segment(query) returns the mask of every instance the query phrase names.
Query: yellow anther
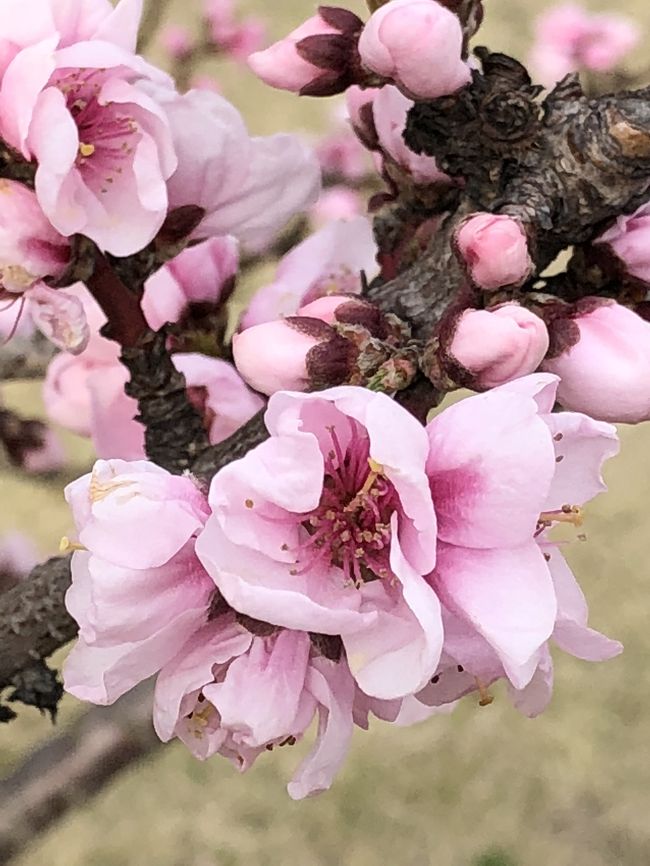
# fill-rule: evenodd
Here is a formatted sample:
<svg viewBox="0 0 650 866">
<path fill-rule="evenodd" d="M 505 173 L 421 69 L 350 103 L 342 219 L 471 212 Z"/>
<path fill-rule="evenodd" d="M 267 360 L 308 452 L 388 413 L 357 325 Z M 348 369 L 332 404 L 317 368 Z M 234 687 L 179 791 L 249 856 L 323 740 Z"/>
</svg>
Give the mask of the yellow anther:
<svg viewBox="0 0 650 866">
<path fill-rule="evenodd" d="M 79 543 L 71 541 L 67 536 L 62 536 L 59 546 L 59 550 L 61 553 L 65 553 L 73 551 L 85 551 L 88 549 L 83 545 Z"/>
<path fill-rule="evenodd" d="M 79 147 L 79 152 L 82 157 L 87 158 L 93 155 L 95 151 L 95 146 L 92 144 L 80 142 Z"/>
<path fill-rule="evenodd" d="M 113 479 L 106 482 L 101 482 L 93 471 L 89 487 L 89 495 L 90 501 L 94 504 L 104 499 L 115 490 L 121 488 L 133 485 L 134 481 L 124 479 L 122 480 Z"/>
</svg>

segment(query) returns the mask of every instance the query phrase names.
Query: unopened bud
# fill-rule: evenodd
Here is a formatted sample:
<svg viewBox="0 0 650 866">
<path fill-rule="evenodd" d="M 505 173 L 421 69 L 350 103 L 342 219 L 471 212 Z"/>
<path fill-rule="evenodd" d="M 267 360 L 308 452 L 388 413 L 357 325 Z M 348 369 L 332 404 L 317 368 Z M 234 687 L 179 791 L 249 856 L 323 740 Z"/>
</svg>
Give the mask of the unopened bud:
<svg viewBox="0 0 650 866">
<path fill-rule="evenodd" d="M 330 326 L 320 319 L 306 316 L 293 316 L 253 326 L 233 336 L 233 355 L 236 367 L 244 380 L 254 389 L 269 396 L 279 390 L 305 391 L 315 387 L 340 384 L 348 378 L 356 353 L 354 347 Z"/>
<path fill-rule="evenodd" d="M 599 298 L 587 298 L 579 303 L 577 316 L 573 310 L 572 322 L 577 329 L 577 341 L 556 357 L 548 359 L 544 364 L 544 369 L 561 377 L 557 397 L 564 408 L 585 413 L 598 420 L 633 423 L 650 420 L 650 324 L 631 310 L 617 303 Z M 550 324 L 552 338 L 554 328 L 563 323 L 559 320 Z"/>
<path fill-rule="evenodd" d="M 463 222 L 456 234 L 456 241 L 459 253 L 474 284 L 483 289 L 492 290 L 503 287 L 521 285 L 532 274 L 533 264 L 529 254 L 527 236 L 519 221 L 510 216 L 486 213 L 480 213 L 472 216 Z"/>
<path fill-rule="evenodd" d="M 471 81 L 470 67 L 462 60 L 463 34 L 459 18 L 453 13 L 435 0 L 393 0 L 375 11 L 361 33 L 358 48 L 362 63 L 371 71 L 392 80 L 412 99 L 432 99 L 453 93 Z"/>
<path fill-rule="evenodd" d="M 491 310 L 465 310 L 458 319 L 452 339 L 446 350 L 448 356 L 471 375 L 462 382 L 478 390 L 485 390 L 529 374 L 536 370 L 546 355 L 549 345 L 549 338 L 545 322 L 532 312 L 515 303 L 508 303 Z"/>
<path fill-rule="evenodd" d="M 270 86 L 306 95 L 325 96 L 345 91 L 354 81 L 353 67 L 356 56 L 356 44 L 363 22 L 353 13 L 345 9 L 321 6 L 317 14 L 306 21 L 286 37 L 263 51 L 255 52 L 249 56 L 248 63 L 255 74 Z"/>
</svg>

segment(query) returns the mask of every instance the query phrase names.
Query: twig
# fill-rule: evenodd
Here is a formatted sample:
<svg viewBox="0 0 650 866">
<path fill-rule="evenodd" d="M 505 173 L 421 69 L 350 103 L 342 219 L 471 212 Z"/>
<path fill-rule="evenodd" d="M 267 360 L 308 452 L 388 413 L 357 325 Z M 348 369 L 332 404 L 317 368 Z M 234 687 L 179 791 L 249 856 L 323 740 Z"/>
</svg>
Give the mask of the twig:
<svg viewBox="0 0 650 866">
<path fill-rule="evenodd" d="M 92 709 L 79 718 L 65 733 L 55 737 L 32 753 L 9 777 L 0 782 L 0 864 L 6 864 L 18 855 L 52 824 L 72 809 L 82 804 L 99 792 L 121 772 L 147 756 L 161 744 L 154 731 L 151 720 L 152 692 L 151 683 L 144 683 L 131 691 L 112 706 Z"/>
</svg>

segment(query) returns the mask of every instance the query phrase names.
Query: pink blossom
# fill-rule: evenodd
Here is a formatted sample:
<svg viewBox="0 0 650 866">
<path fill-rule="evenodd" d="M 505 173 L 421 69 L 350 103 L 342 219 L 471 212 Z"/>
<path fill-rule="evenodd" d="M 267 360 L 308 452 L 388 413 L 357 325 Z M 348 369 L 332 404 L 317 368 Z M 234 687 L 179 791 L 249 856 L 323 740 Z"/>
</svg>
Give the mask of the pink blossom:
<svg viewBox="0 0 650 866">
<path fill-rule="evenodd" d="M 558 379 L 547 374 L 534 374 L 454 405 L 435 418 L 427 427 L 430 444 L 427 471 L 438 522 L 437 562 L 430 579 L 445 609 L 484 640 L 493 652 L 487 655 L 488 670 L 472 667 L 472 658 L 450 654 L 478 678 L 487 679 L 496 664 L 517 690 L 524 689 L 532 680 L 543 659 L 545 645 L 562 615 L 541 532 L 555 523 L 580 521 L 580 506 L 605 488 L 600 473 L 602 462 L 619 450 L 615 428 L 575 413 L 552 414 Z M 445 651 L 449 650 L 449 633 L 445 630 Z"/>
<path fill-rule="evenodd" d="M 435 0 L 392 0 L 374 12 L 361 33 L 358 48 L 362 62 L 370 70 L 392 80 L 412 99 L 432 99 L 452 93 L 468 83 L 471 77 L 469 66 L 461 59 L 463 36 L 460 21 L 454 13 Z"/>
<path fill-rule="evenodd" d="M 138 412 L 137 401 L 125 394 L 124 387 L 129 377 L 126 369 L 119 361 L 119 346 L 98 333 L 106 321 L 104 314 L 85 287 L 79 284 L 69 290 L 82 305 L 89 322 L 92 335 L 87 350 L 75 357 L 63 352 L 50 362 L 43 387 L 43 398 L 49 418 L 67 429 L 91 438 L 98 457 L 132 460 L 144 457 L 144 428 L 136 419 Z M 146 317 L 151 327 L 157 328 L 167 321 L 177 321 L 191 303 L 205 303 L 218 298 L 236 264 L 236 246 L 230 238 L 215 239 L 184 251 L 148 281 L 143 302 Z M 264 406 L 261 399 L 250 391 L 229 362 L 193 353 L 177 353 L 172 356 L 177 369 L 185 375 L 190 396 L 205 420 L 211 442 L 216 443 L 226 438 Z"/>
<path fill-rule="evenodd" d="M 650 244 L 650 203 L 643 205 L 632 214 L 619 216 L 613 225 L 597 239 L 596 244 L 607 244 L 624 265 L 626 273 L 645 282 L 650 282 L 650 253 L 648 252 Z"/>
<path fill-rule="evenodd" d="M 364 178 L 369 172 L 370 167 L 367 153 L 356 136 L 348 128 L 336 132 L 321 140 L 317 145 L 315 151 L 323 172 L 328 175 L 351 181 L 358 181 Z"/>
<path fill-rule="evenodd" d="M 79 625 L 79 638 L 67 660 L 64 672 L 66 689 L 77 697 L 99 704 L 111 703 L 137 683 L 150 676 L 175 656 L 186 640 L 206 622 L 213 586 L 194 554 L 195 538 L 210 512 L 204 497 L 190 478 L 175 476 L 149 462 L 97 461 L 91 473 L 68 485 L 65 492 L 84 550 L 73 553 L 72 584 L 66 595 L 66 607 Z"/>
<path fill-rule="evenodd" d="M 0 8 L 0 78 L 20 50 L 49 39 L 55 47 L 64 47 L 80 42 L 100 40 L 112 43 L 131 53 L 135 50 L 143 0 L 121 0 L 115 7 L 107 0 L 3 0 Z"/>
<path fill-rule="evenodd" d="M 250 16 L 241 22 L 236 20 L 232 0 L 207 0 L 204 4 L 204 16 L 207 22 L 209 30 L 209 37 L 215 47 L 229 54 L 233 59 L 244 60 L 253 52 L 260 48 L 264 40 L 266 29 L 264 22 L 256 17 Z"/>
<path fill-rule="evenodd" d="M 107 42 L 84 42 L 57 50 L 54 37 L 20 51 L 6 70 L 0 90 L 0 128 L 6 141 L 26 157 L 38 163 L 34 185 L 39 204 L 55 229 L 63 235 L 84 234 L 110 253 L 123 256 L 137 252 L 154 238 L 168 211 L 166 180 L 177 166 L 167 122 L 161 110 L 139 85 L 145 77 L 162 77 L 142 60 Z"/>
<path fill-rule="evenodd" d="M 190 204 L 205 208 L 206 216 L 192 236 L 196 239 L 232 234 L 250 249 L 261 249 L 275 237 L 290 218 L 316 201 L 320 187 L 320 170 L 314 155 L 297 137 L 281 134 L 268 137 L 251 138 L 240 115 L 233 106 L 217 94 L 206 91 L 191 91 L 181 96 L 157 87 L 154 94 L 169 118 L 179 167 L 168 182 L 170 209 Z"/>
<path fill-rule="evenodd" d="M 169 56 L 176 60 L 182 59 L 191 53 L 194 44 L 194 40 L 192 34 L 186 27 L 172 24 L 165 26 L 159 36 L 160 45 Z"/>
<path fill-rule="evenodd" d="M 319 199 L 309 212 L 310 219 L 315 228 L 319 229 L 334 221 L 341 220 L 351 220 L 365 213 L 366 205 L 364 198 L 356 191 L 342 185 L 337 185 L 323 191 Z"/>
<path fill-rule="evenodd" d="M 628 18 L 617 14 L 591 14 L 580 5 L 569 3 L 553 7 L 537 18 L 535 41 L 531 54 L 531 62 L 537 79 L 547 86 L 551 86 L 568 74 L 583 69 L 598 72 L 606 72 L 614 68 L 639 41 L 640 33 L 638 26 Z"/>
<path fill-rule="evenodd" d="M 35 193 L 25 185 L 11 180 L 0 179 L 0 290 L 19 294 L 46 277 L 58 278 L 63 274 L 70 257 L 70 243 L 54 229 L 40 207 Z"/>
<path fill-rule="evenodd" d="M 372 279 L 378 271 L 375 259 L 376 248 L 369 219 L 361 217 L 351 220 L 333 222 L 323 227 L 294 248 L 279 262 L 274 281 L 258 290 L 242 318 L 241 325 L 245 328 L 295 313 L 298 308 L 311 300 L 329 294 L 358 294 L 362 291 L 361 272 L 365 273 L 368 280 Z"/>
<path fill-rule="evenodd" d="M 90 332 L 83 305 L 73 293 L 59 289 L 54 289 L 43 283 L 38 283 L 27 291 L 25 296 L 28 303 L 30 316 L 36 327 L 57 347 L 75 354 L 82 352 L 88 343 Z"/>
<path fill-rule="evenodd" d="M 533 266 L 528 250 L 527 236 L 518 220 L 506 215 L 479 213 L 468 218 L 461 225 L 456 235 L 456 241 L 461 258 L 465 263 L 474 283 L 484 289 L 491 290 L 505 286 L 522 284 L 531 274 Z"/>
<path fill-rule="evenodd" d="M 43 399 L 48 417 L 56 423 L 82 436 L 90 436 L 92 427 L 91 397 L 88 388 L 88 378 L 95 370 L 99 370 L 100 382 L 105 382 L 103 374 L 108 368 L 119 367 L 119 348 L 117 344 L 101 336 L 98 331 L 106 322 L 106 318 L 96 302 L 83 284 L 79 283 L 66 289 L 66 294 L 73 296 L 82 307 L 89 328 L 90 338 L 84 351 L 76 356 L 63 351 L 49 363 L 43 386 Z"/>
<path fill-rule="evenodd" d="M 447 350 L 450 356 L 471 374 L 471 385 L 477 390 L 486 390 L 535 371 L 546 355 L 549 345 L 548 331 L 543 320 L 517 303 L 507 303 L 489 310 L 468 309 L 462 313 L 456 325 L 452 340 Z"/>
<path fill-rule="evenodd" d="M 341 636 L 351 670 L 362 691 L 371 696 L 389 700 L 415 692 L 425 684 L 438 663 L 442 639 L 438 599 L 423 578 L 435 565 L 436 520 L 424 472 L 427 450 L 426 432 L 410 414 L 385 395 L 346 386 L 310 394 L 280 392 L 271 398 L 265 421 L 272 437 L 218 473 L 212 483 L 209 498 L 213 513 L 197 543 L 197 552 L 225 599 L 237 610 L 255 618 L 288 628 Z"/>
<path fill-rule="evenodd" d="M 585 299 L 596 302 L 591 310 L 579 315 L 573 320 L 579 332 L 579 340 L 559 356 L 548 359 L 544 364 L 545 369 L 561 377 L 557 398 L 565 408 L 585 412 L 598 419 L 615 422 L 637 423 L 650 419 L 650 324 L 628 308 L 605 299 Z"/>
<path fill-rule="evenodd" d="M 429 684 L 417 696 L 418 700 L 431 707 L 450 705 L 466 694 L 479 691 L 481 702 L 489 702 L 491 698 L 487 690 L 494 681 L 508 678 L 503 664 L 491 646 L 472 625 L 443 608 L 443 620 L 445 631 L 445 646 L 439 668 Z M 611 659 L 622 652 L 621 644 L 588 627 L 588 608 L 583 594 L 564 558 L 556 545 L 545 543 L 542 548 L 551 575 L 557 606 L 557 614 L 550 640 L 561 649 L 580 659 L 595 662 Z M 527 685 L 519 689 L 508 684 L 509 695 L 515 707 L 526 716 L 533 717 L 539 715 L 546 707 L 552 695 L 553 668 L 548 642 L 540 648 L 534 673 Z"/>
<path fill-rule="evenodd" d="M 34 323 L 29 313 L 29 307 L 23 295 L 18 296 L 0 301 L 0 343 L 6 343 L 11 340 L 12 344 L 7 351 L 17 347 L 17 343 L 22 344 L 33 336 L 35 332 Z"/>
<path fill-rule="evenodd" d="M 449 182 L 450 178 L 439 169 L 433 157 L 414 153 L 406 144 L 404 137 L 408 111 L 414 103 L 395 87 L 388 85 L 378 91 L 372 102 L 374 125 L 380 148 L 387 157 L 412 176 L 414 183 L 422 185 L 444 181 Z M 425 0 L 426 4 L 433 5 L 436 0 Z"/>
<path fill-rule="evenodd" d="M 212 358 L 196 353 L 175 353 L 173 357 L 174 366 L 185 376 L 190 398 L 204 419 L 210 442 L 216 444 L 226 439 L 253 417 L 264 405 L 263 401 L 247 387 L 242 378 L 231 364 L 218 358 Z"/>
<path fill-rule="evenodd" d="M 363 24 L 358 17 L 346 9 L 320 6 L 318 12 L 282 39 L 263 51 L 252 53 L 248 59 L 249 66 L 260 79 L 270 86 L 306 95 L 330 95 L 344 91 L 350 83 L 348 69 L 352 59 L 357 35 Z"/>
<path fill-rule="evenodd" d="M 160 269 L 147 280 L 142 301 L 142 307 L 150 327 L 157 330 L 167 323 L 179 321 L 192 304 L 210 304 L 216 307 L 230 292 L 237 273 L 239 261 L 237 241 L 231 237 L 217 237 L 186 249 Z"/>
<path fill-rule="evenodd" d="M 218 752 L 229 758 L 240 772 L 247 770 L 262 753 L 275 747 L 291 745 L 302 737 L 317 712 L 320 719 L 315 747 L 298 769 L 289 785 L 289 792 L 295 800 L 328 789 L 346 755 L 353 728 L 352 709 L 355 691 L 354 683 L 344 659 L 336 662 L 313 655 L 309 636 L 303 632 L 280 630 L 266 637 L 254 637 L 226 615 L 204 627 L 159 674 L 156 687 L 154 721 L 159 736 L 165 741 L 176 735 L 202 760 Z"/>
</svg>

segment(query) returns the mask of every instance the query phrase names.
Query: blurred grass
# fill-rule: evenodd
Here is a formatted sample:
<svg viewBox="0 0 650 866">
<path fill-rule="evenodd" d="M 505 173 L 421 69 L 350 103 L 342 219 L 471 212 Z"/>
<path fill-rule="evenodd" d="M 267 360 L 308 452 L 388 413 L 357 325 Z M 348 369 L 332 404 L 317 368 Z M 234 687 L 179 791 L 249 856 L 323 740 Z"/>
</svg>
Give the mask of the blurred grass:
<svg viewBox="0 0 650 866">
<path fill-rule="evenodd" d="M 501 690 L 493 706 L 480 710 L 470 698 L 455 714 L 406 730 L 377 725 L 369 735 L 357 731 L 348 763 L 331 793 L 296 805 L 285 794 L 284 785 L 305 746 L 275 751 L 242 778 L 220 759 L 200 765 L 180 747 L 170 746 L 129 772 L 85 808 L 69 816 L 16 861 L 18 866 L 255 866 L 613 866 L 650 865 L 650 771 L 649 750 L 650 678 L 647 604 L 650 479 L 650 427 L 622 428 L 623 451 L 606 472 L 611 491 L 588 509 L 587 542 L 570 545 L 569 556 L 590 600 L 593 624 L 626 643 L 625 655 L 596 669 L 566 657 L 558 657 L 555 699 L 546 714 L 535 722 L 524 719 L 510 708 Z M 32 532 L 46 554 L 55 551 L 59 537 L 70 529 L 59 481 L 33 481 L 0 467 L 2 502 L 0 525 Z M 245 70 L 220 72 L 226 94 L 243 110 L 254 133 L 322 127 L 332 102 L 299 99 L 265 89 Z M 487 22 L 481 39 L 491 47 L 521 56 L 529 38 L 531 16 L 546 4 L 517 0 L 486 0 Z M 26 710 L 17 723 L 0 728 L 0 766 L 6 772 L 30 746 L 52 733 L 48 721 Z M 273 6 L 249 0 L 240 5 L 272 19 L 273 36 L 281 35 L 313 11 L 311 3 L 287 0 Z M 39 408 L 37 387 L 17 386 L 2 392 L 8 402 L 28 413 Z M 81 474 L 91 461 L 88 444 L 72 436 L 66 438 L 72 462 L 71 476 Z M 650 33 L 650 4 L 645 0 L 625 0 L 616 9 L 632 13 Z M 171 15 L 180 21 L 198 7 L 198 0 L 175 0 Z M 82 709 L 73 700 L 64 701 L 62 725 Z M 610 9 L 606 2 L 591 2 L 592 9 Z"/>
</svg>

